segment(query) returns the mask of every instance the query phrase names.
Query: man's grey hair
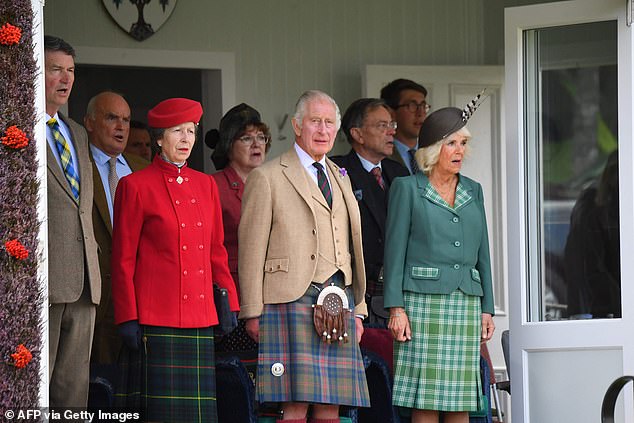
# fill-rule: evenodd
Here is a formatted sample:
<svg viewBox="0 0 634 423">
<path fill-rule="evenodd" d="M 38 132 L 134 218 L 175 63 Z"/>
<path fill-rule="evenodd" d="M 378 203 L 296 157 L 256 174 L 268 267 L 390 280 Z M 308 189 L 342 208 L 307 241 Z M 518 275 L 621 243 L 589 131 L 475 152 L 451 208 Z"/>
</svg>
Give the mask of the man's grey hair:
<svg viewBox="0 0 634 423">
<path fill-rule="evenodd" d="M 317 90 L 307 90 L 299 98 L 297 102 L 294 117 L 295 121 L 299 128 L 301 128 L 304 116 L 305 116 L 308 102 L 309 103 L 316 100 L 324 100 L 330 102 L 334 106 L 336 113 L 336 129 L 339 130 L 341 123 L 341 117 L 340 110 L 334 99 L 324 92 Z"/>
</svg>

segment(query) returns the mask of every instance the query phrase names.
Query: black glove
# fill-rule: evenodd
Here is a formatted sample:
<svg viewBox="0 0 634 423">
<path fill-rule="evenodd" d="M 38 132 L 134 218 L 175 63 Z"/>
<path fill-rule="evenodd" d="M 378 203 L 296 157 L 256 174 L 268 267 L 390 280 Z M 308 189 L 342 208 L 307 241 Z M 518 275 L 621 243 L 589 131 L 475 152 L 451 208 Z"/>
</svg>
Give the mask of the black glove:
<svg viewBox="0 0 634 423">
<path fill-rule="evenodd" d="M 122 337 L 125 344 L 129 349 L 134 350 L 138 350 L 141 344 L 141 329 L 138 320 L 132 320 L 120 324 L 118 329 L 119 333 Z"/>
</svg>

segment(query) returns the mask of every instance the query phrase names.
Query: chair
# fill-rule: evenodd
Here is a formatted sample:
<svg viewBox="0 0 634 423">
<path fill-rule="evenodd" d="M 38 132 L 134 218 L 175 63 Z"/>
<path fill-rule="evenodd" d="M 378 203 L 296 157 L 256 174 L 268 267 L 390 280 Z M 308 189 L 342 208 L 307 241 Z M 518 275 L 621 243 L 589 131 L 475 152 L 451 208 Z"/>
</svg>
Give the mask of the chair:
<svg viewBox="0 0 634 423">
<path fill-rule="evenodd" d="M 485 403 L 480 405 L 480 410 L 476 412 L 469 412 L 469 423 L 492 423 L 492 413 L 490 397 L 491 397 L 491 372 L 492 366 L 490 367 L 485 357 L 481 353 L 480 358 L 480 371 L 482 384 L 479 401 L 485 400 Z"/>
<path fill-rule="evenodd" d="M 227 356 L 225 357 L 217 357 L 216 364 L 216 384 L 217 406 L 218 418 L 220 422 L 251 423 L 257 423 L 257 417 L 255 409 L 255 392 L 253 384 L 244 365 L 237 356 Z"/>
<path fill-rule="evenodd" d="M 87 406 L 89 410 L 93 411 L 101 409 L 106 409 L 115 406 L 115 388 L 119 372 L 117 364 L 90 364 L 89 394 Z"/>
<path fill-rule="evenodd" d="M 493 397 L 497 419 L 498 423 L 503 423 L 503 419 L 502 412 L 500 405 L 500 400 L 498 392 L 498 388 L 493 365 L 490 356 L 487 345 L 487 343 L 481 343 L 481 357 L 484 359 L 489 371 L 489 377 L 490 391 Z"/>
<path fill-rule="evenodd" d="M 98 410 L 106 410 L 114 405 L 114 389 L 112 384 L 108 379 L 99 376 L 90 378 L 89 385 L 89 396 L 87 405 L 88 411 L 95 412 Z"/>
<path fill-rule="evenodd" d="M 609 387 L 606 392 L 602 403 L 601 414 L 601 423 L 614 423 L 614 411 L 615 407 L 619 394 L 624 386 L 629 382 L 634 380 L 634 376 L 623 376 L 616 379 Z"/>
<path fill-rule="evenodd" d="M 509 329 L 502 332 L 501 338 L 501 342 L 508 378 L 508 380 L 497 383 L 497 388 L 506 392 L 511 395 L 511 387 L 510 383 L 511 377 L 510 354 L 509 335 Z"/>
<path fill-rule="evenodd" d="M 393 381 L 391 373 L 388 366 L 383 358 L 378 354 L 362 347 L 361 352 L 362 352 L 370 398 L 371 408 L 357 408 L 358 423 L 400 423 L 401 421 L 397 411 L 392 403 L 392 385 Z"/>
</svg>

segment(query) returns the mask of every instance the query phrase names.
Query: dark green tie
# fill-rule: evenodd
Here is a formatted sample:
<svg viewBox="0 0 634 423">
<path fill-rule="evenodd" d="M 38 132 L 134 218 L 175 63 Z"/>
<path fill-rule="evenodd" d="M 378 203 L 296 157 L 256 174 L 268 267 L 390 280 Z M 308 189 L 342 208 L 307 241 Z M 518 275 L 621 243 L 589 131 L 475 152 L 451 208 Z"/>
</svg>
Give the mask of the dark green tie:
<svg viewBox="0 0 634 423">
<path fill-rule="evenodd" d="M 323 195 L 329 207 L 332 207 L 332 196 L 331 189 L 329 184 L 322 164 L 318 162 L 314 162 L 313 165 L 317 170 L 317 179 L 319 188 Z"/>
</svg>

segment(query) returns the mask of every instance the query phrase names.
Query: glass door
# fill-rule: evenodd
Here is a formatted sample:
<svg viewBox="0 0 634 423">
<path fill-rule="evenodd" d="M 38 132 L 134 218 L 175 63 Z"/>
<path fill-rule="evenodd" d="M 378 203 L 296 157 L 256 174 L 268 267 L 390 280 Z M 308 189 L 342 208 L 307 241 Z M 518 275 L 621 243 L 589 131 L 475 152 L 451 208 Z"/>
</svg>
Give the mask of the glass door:
<svg viewBox="0 0 634 423">
<path fill-rule="evenodd" d="M 631 308 L 633 288 L 623 283 L 633 271 L 631 256 L 632 242 L 625 234 L 632 234 L 632 125 L 632 32 L 626 21 L 625 2 L 618 0 L 580 0 L 506 9 L 507 161 L 507 193 L 512 395 L 513 422 L 599 422 L 601 402 L 606 389 L 615 377 L 634 372 L 634 321 Z"/>
</svg>

